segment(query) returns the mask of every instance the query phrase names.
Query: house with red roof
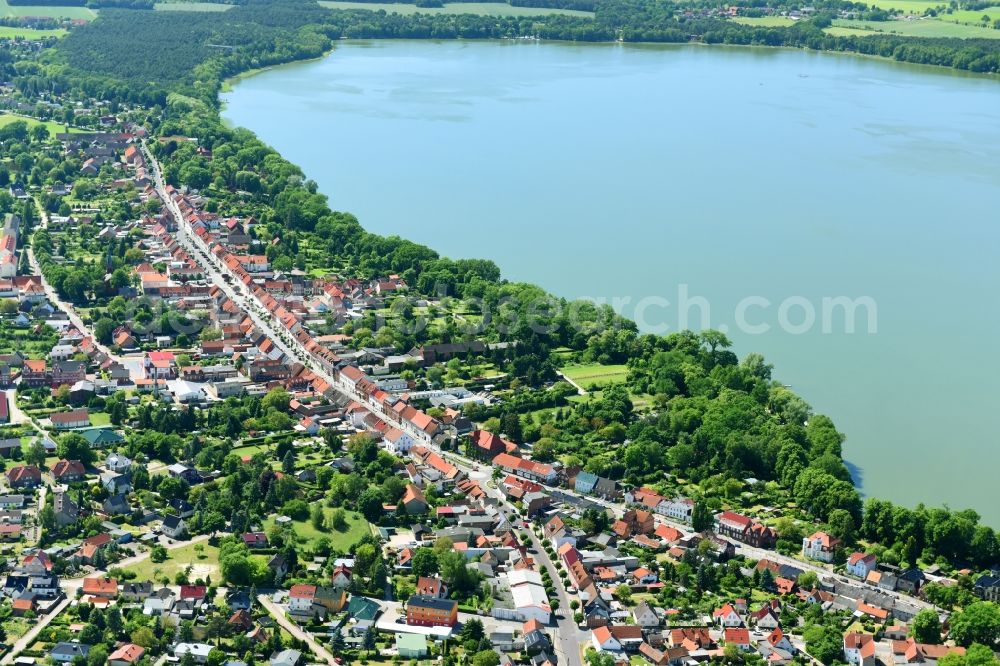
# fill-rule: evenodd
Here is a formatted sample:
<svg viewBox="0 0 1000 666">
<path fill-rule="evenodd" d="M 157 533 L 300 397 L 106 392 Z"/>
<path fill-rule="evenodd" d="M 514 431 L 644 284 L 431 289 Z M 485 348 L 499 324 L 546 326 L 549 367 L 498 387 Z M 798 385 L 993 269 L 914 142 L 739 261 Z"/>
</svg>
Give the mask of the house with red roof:
<svg viewBox="0 0 1000 666">
<path fill-rule="evenodd" d="M 138 645 L 130 643 L 126 643 L 117 648 L 108 658 L 108 666 L 133 666 L 139 662 L 145 653 L 145 649 Z"/>
<path fill-rule="evenodd" d="M 510 473 L 541 483 L 551 485 L 555 483 L 558 475 L 555 469 L 551 466 L 546 464 L 528 460 L 505 453 L 501 453 L 493 458 L 492 464 Z"/>
<path fill-rule="evenodd" d="M 447 597 L 447 586 L 441 579 L 434 577 L 422 576 L 418 578 L 416 589 L 416 594 L 421 595 L 443 598 Z"/>
<path fill-rule="evenodd" d="M 773 548 L 778 536 L 773 529 L 764 525 L 758 521 L 749 517 L 729 511 L 723 511 L 715 517 L 715 531 L 722 536 L 727 537 L 758 548 Z"/>
<path fill-rule="evenodd" d="M 730 603 L 727 603 L 713 611 L 713 620 L 721 627 L 742 627 L 744 624 L 743 620 Z"/>
<path fill-rule="evenodd" d="M 803 538 L 802 545 L 802 553 L 805 557 L 829 563 L 833 561 L 836 549 L 840 547 L 842 542 L 838 539 L 823 531 L 816 531 L 812 535 Z"/>
<path fill-rule="evenodd" d="M 51 467 L 51 473 L 56 480 L 62 483 L 78 481 L 84 478 L 85 474 L 85 469 L 82 463 L 77 460 L 59 460 Z"/>
<path fill-rule="evenodd" d="M 22 465 L 13 467 L 6 472 L 7 481 L 11 488 L 18 489 L 28 489 L 37 487 L 41 482 L 41 471 L 36 465 Z"/>
<path fill-rule="evenodd" d="M 862 552 L 854 552 L 848 557 L 846 565 L 846 572 L 851 575 L 863 580 L 867 578 L 868 574 L 876 568 L 877 564 L 877 559 L 875 555 Z"/>
<path fill-rule="evenodd" d="M 749 651 L 752 647 L 749 630 L 743 627 L 726 627 L 723 633 L 723 640 L 727 646 L 734 645 L 742 651 Z"/>
<path fill-rule="evenodd" d="M 118 584 L 116 579 L 104 577 L 92 578 L 83 579 L 83 594 L 92 597 L 110 599 L 115 599 L 118 595 Z"/>
<path fill-rule="evenodd" d="M 875 655 L 875 649 L 876 645 L 873 636 L 858 632 L 851 632 L 844 635 L 843 640 L 843 649 L 845 661 L 853 666 L 876 666 L 877 662 Z"/>
</svg>

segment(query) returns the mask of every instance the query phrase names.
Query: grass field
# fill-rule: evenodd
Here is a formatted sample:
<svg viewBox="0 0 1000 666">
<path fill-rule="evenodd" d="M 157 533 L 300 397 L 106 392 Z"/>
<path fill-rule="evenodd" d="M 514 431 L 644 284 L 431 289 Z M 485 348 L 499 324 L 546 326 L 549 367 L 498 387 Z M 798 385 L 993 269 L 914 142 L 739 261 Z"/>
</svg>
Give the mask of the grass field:
<svg viewBox="0 0 1000 666">
<path fill-rule="evenodd" d="M 32 39 L 51 37 L 62 37 L 68 32 L 64 29 L 38 29 L 23 27 L 0 26 L 0 38 L 7 39 L 17 38 Z"/>
<path fill-rule="evenodd" d="M 54 137 L 58 133 L 66 132 L 66 128 L 63 124 L 53 121 L 41 121 L 12 114 L 6 113 L 0 113 L 0 128 L 16 121 L 23 121 L 27 122 L 29 128 L 40 124 L 44 124 L 49 129 L 50 135 Z M 83 131 L 70 127 L 69 132 L 73 133 Z"/>
<path fill-rule="evenodd" d="M 77 6 L 11 6 L 4 0 L 0 0 L 0 17 L 38 16 L 59 19 L 76 19 L 93 20 L 97 14 L 89 8 Z"/>
<path fill-rule="evenodd" d="M 560 368 L 561 372 L 580 386 L 588 390 L 593 386 L 600 388 L 617 383 L 621 383 L 626 380 L 627 370 L 625 365 L 611 365 L 588 364 L 584 365 L 570 365 Z"/>
<path fill-rule="evenodd" d="M 877 31 L 871 30 L 867 30 L 858 28 L 833 26 L 828 28 L 824 29 L 825 33 L 836 36 L 861 36 L 859 37 L 875 35 Z"/>
<path fill-rule="evenodd" d="M 983 25 L 981 20 L 983 16 L 988 16 L 991 22 L 1000 18 L 1000 5 L 979 10 L 963 10 L 955 11 L 951 14 L 941 13 L 937 16 L 941 20 L 947 22 L 967 24 L 974 24 Z"/>
<path fill-rule="evenodd" d="M 160 2 L 154 4 L 154 9 L 158 11 L 177 11 L 200 12 L 218 12 L 230 10 L 234 5 L 206 2 Z"/>
<path fill-rule="evenodd" d="M 322 6 L 334 9 L 344 9 L 383 10 L 389 13 L 397 13 L 403 15 L 422 13 L 469 14 L 495 16 L 533 16 L 557 14 L 573 16 L 592 17 L 594 12 L 574 10 L 521 7 L 512 6 L 505 3 L 445 3 L 444 7 L 436 8 L 420 8 L 413 4 L 394 3 L 388 4 L 378 4 L 359 2 L 351 2 L 336 0 L 319 0 Z"/>
<path fill-rule="evenodd" d="M 732 20 L 738 23 L 748 25 L 763 27 L 787 27 L 793 25 L 796 21 L 790 18 L 781 16 L 767 16 L 765 17 L 738 17 Z"/>
<path fill-rule="evenodd" d="M 869 0 L 865 4 L 886 10 L 895 9 L 914 14 L 921 14 L 927 9 L 948 5 L 942 0 Z"/>
<path fill-rule="evenodd" d="M 97 412 L 89 414 L 90 421 L 92 426 L 106 426 L 110 425 L 110 415 L 105 412 Z"/>
<path fill-rule="evenodd" d="M 984 38 L 989 39 L 1000 39 L 1000 30 L 973 25 L 965 25 L 937 19 L 923 19 L 909 21 L 903 20 L 879 22 L 844 20 L 834 20 L 834 28 L 851 28 L 870 31 L 870 34 L 884 33 L 918 37 Z"/>
<path fill-rule="evenodd" d="M 342 532 L 334 530 L 317 530 L 309 520 L 303 521 L 293 521 L 291 525 L 296 535 L 298 543 L 304 545 L 313 543 L 323 537 L 327 537 L 330 541 L 332 549 L 345 552 L 363 537 L 371 533 L 369 523 L 358 513 L 351 511 L 346 511 L 348 528 Z M 265 521 L 264 531 L 268 533 L 274 524 L 274 515 Z M 330 508 L 324 508 L 324 512 L 327 517 L 334 511 Z"/>
<path fill-rule="evenodd" d="M 156 563 L 149 558 L 126 569 L 136 573 L 137 580 L 158 580 L 165 576 L 169 578 L 172 585 L 177 573 L 191 567 L 190 576 L 191 581 L 209 576 L 215 581 L 222 580 L 219 571 L 218 558 L 219 550 L 205 542 L 195 544 L 189 544 L 179 548 L 167 550 L 168 557 L 164 562 Z"/>
</svg>

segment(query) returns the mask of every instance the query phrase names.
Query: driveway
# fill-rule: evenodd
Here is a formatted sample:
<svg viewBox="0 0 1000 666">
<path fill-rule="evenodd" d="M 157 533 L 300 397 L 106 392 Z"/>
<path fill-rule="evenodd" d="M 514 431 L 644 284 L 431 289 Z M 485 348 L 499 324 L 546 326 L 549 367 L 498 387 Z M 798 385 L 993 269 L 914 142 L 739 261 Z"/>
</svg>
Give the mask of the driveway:
<svg viewBox="0 0 1000 666">
<path fill-rule="evenodd" d="M 261 594 L 257 597 L 259 602 L 281 627 L 294 637 L 306 643 L 318 659 L 324 661 L 331 666 L 335 666 L 336 662 L 333 655 L 316 641 L 313 636 L 291 621 L 285 616 L 285 612 L 272 601 L 269 595 Z"/>
<path fill-rule="evenodd" d="M 15 642 L 11 649 L 4 658 L 0 660 L 0 664 L 12 664 L 18 655 L 33 643 L 38 634 L 59 614 L 69 606 L 72 599 L 68 597 L 59 602 L 52 611 L 45 616 L 39 619 L 35 625 L 19 639 Z"/>
</svg>

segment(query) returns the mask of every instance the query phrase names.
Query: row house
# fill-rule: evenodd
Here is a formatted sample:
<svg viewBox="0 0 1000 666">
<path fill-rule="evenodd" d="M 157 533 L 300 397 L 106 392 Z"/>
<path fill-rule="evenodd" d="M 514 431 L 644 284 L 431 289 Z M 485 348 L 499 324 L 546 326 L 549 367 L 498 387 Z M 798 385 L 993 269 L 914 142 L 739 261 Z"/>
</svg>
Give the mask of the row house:
<svg viewBox="0 0 1000 666">
<path fill-rule="evenodd" d="M 556 470 L 550 465 L 520 458 L 503 452 L 493 458 L 492 464 L 508 472 L 531 480 L 550 485 L 554 484 L 558 477 Z"/>
<path fill-rule="evenodd" d="M 777 538 L 774 530 L 749 517 L 729 511 L 724 511 L 717 515 L 715 521 L 715 531 L 722 536 L 734 539 L 753 547 L 766 548 L 773 548 Z"/>
</svg>

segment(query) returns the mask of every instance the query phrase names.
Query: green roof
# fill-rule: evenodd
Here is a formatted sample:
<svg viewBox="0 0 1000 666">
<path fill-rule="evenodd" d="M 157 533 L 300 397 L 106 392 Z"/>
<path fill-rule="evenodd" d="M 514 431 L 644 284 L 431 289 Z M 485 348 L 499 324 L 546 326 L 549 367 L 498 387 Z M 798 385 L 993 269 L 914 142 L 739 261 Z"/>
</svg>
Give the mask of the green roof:
<svg viewBox="0 0 1000 666">
<path fill-rule="evenodd" d="M 350 615 L 358 621 L 373 620 L 377 617 L 381 610 L 379 604 L 369 599 L 355 595 L 351 597 L 347 610 Z"/>
<path fill-rule="evenodd" d="M 95 427 L 78 431 L 92 446 L 98 444 L 105 444 L 122 442 L 123 438 L 116 432 L 109 428 L 99 427 Z"/>
<path fill-rule="evenodd" d="M 396 645 L 398 649 L 403 649 L 413 651 L 427 651 L 427 642 L 425 636 L 421 634 L 401 633 L 397 633 L 396 638 Z"/>
</svg>

